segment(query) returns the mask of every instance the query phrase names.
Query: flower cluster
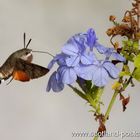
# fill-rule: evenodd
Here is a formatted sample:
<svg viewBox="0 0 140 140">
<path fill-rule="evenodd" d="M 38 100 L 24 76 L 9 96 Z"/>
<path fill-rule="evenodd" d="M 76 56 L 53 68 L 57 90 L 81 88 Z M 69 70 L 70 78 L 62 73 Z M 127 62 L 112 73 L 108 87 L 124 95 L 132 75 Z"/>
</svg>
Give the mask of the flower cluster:
<svg viewBox="0 0 140 140">
<path fill-rule="evenodd" d="M 71 85 L 72 84 L 76 81 L 78 77 L 79 77 L 85 80 L 91 80 L 93 84 L 99 87 L 101 87 L 105 86 L 108 82 L 109 78 L 118 78 L 119 72 L 120 72 L 118 68 L 109 60 L 111 56 L 116 60 L 118 60 L 122 62 L 125 61 L 124 57 L 123 57 L 114 50 L 116 49 L 105 47 L 99 43 L 94 30 L 93 29 L 89 29 L 86 33 L 80 33 L 73 36 L 69 39 L 63 47 L 61 53 L 56 55 L 50 63 L 49 62 L 48 68 L 51 69 L 56 62 L 59 66 L 57 70 L 58 71 L 53 72 L 49 80 L 47 88 L 47 91 L 50 91 L 51 89 L 55 92 L 59 92 L 59 91 L 63 90 L 65 84 Z M 95 48 L 96 49 L 98 53 L 104 55 L 104 59 L 103 60 L 99 60 L 96 55 L 95 52 Z"/>
</svg>

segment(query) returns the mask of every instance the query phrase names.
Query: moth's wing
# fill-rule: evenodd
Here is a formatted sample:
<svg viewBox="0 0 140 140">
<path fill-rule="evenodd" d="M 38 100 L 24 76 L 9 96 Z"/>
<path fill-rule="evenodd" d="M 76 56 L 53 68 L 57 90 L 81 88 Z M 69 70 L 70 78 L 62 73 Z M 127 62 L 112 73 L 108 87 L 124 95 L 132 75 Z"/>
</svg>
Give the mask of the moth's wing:
<svg viewBox="0 0 140 140">
<path fill-rule="evenodd" d="M 16 62 L 13 74 L 13 78 L 16 80 L 23 81 L 30 81 L 28 80 L 38 78 L 43 76 L 49 72 L 49 69 L 46 68 L 32 63 L 30 63 L 21 59 L 18 59 Z"/>
<path fill-rule="evenodd" d="M 29 79 L 31 78 L 27 75 L 28 74 L 23 71 L 19 70 L 15 70 L 13 73 L 13 79 L 24 82 L 27 81 L 31 80 Z"/>
</svg>

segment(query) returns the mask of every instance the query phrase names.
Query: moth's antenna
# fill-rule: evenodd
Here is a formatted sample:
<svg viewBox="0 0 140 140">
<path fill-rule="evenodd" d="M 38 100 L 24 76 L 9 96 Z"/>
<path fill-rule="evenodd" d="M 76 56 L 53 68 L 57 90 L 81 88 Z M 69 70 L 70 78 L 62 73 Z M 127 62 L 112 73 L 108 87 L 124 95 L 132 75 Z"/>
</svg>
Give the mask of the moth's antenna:
<svg viewBox="0 0 140 140">
<path fill-rule="evenodd" d="M 41 51 L 33 51 L 31 52 L 43 53 L 47 54 L 53 57 L 55 56 L 51 54 L 52 53 Z"/>
<path fill-rule="evenodd" d="M 24 49 L 25 47 L 26 41 L 25 43 L 26 39 L 26 34 L 24 33 L 23 37 L 24 45 Z"/>
<path fill-rule="evenodd" d="M 26 46 L 26 33 L 24 32 L 23 38 L 24 44 L 24 48 L 27 48 L 29 45 L 32 39 L 29 40 Z"/>
<path fill-rule="evenodd" d="M 25 48 L 27 48 L 29 45 L 32 39 L 30 39 L 27 44 Z"/>
</svg>

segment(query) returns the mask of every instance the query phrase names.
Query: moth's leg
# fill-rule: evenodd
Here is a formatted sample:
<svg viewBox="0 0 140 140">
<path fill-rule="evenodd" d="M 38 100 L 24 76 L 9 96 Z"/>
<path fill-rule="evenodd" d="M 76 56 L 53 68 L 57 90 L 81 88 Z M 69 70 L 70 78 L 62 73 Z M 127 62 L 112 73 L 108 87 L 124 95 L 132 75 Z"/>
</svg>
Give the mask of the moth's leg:
<svg viewBox="0 0 140 140">
<path fill-rule="evenodd" d="M 12 77 L 8 83 L 5 85 L 8 85 L 13 81 L 14 77 Z"/>
</svg>

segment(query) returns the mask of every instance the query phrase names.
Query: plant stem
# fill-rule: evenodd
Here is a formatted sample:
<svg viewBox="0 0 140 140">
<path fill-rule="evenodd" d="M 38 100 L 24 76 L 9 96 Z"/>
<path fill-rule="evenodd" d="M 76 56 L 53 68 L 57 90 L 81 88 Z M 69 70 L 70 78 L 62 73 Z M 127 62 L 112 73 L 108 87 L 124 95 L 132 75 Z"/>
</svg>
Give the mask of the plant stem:
<svg viewBox="0 0 140 140">
<path fill-rule="evenodd" d="M 97 136 L 95 136 L 93 140 L 98 140 L 99 137 Z"/>
<path fill-rule="evenodd" d="M 138 29 L 138 33 L 140 31 L 139 27 L 140 29 L 140 2 L 138 2 L 138 13 L 137 17 Z"/>
<path fill-rule="evenodd" d="M 111 100 L 108 107 L 106 112 L 105 115 L 105 119 L 104 123 L 105 123 L 109 115 L 114 104 L 117 96 L 118 95 L 118 91 L 115 91 Z M 99 136 L 97 136 L 99 135 L 95 136 L 93 140 L 98 140 Z"/>
<path fill-rule="evenodd" d="M 119 93 L 119 91 L 115 91 L 110 102 L 106 112 L 105 115 L 104 120 L 104 124 L 105 124 L 108 118 L 114 104 L 117 96 Z M 123 90 L 125 90 L 131 81 L 132 80 L 132 76 L 130 76 L 126 84 L 123 84 Z M 99 135 L 95 136 L 93 140 L 98 140 L 99 136 L 97 136 Z M 132 73 L 133 76 L 133 72 L 134 73 L 136 68 L 135 67 Z M 120 79 L 119 78 L 119 80 L 120 80 Z"/>
<path fill-rule="evenodd" d="M 105 115 L 105 119 L 104 124 L 106 122 L 107 118 L 108 118 L 112 108 L 115 102 L 117 95 L 119 94 L 118 91 L 115 91 L 110 102 L 106 112 Z"/>
<path fill-rule="evenodd" d="M 93 108 L 94 110 L 95 108 L 96 113 L 99 114 L 100 114 L 100 107 L 101 97 L 103 93 L 104 89 L 104 86 L 103 88 L 95 87 L 97 88 L 94 93 L 90 93 L 90 92 L 86 94 L 87 99 L 90 104 Z"/>
</svg>

